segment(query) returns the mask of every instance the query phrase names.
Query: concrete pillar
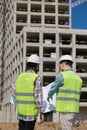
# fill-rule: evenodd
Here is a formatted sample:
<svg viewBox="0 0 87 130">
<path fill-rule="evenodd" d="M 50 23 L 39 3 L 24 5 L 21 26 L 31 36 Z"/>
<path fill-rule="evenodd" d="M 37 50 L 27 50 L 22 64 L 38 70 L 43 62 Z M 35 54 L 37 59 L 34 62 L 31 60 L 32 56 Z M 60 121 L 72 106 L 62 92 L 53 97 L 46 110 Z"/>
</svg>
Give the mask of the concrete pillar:
<svg viewBox="0 0 87 130">
<path fill-rule="evenodd" d="M 16 118 L 16 116 L 15 105 L 11 105 L 11 116 L 10 114 L 11 118 L 10 120 L 12 121 L 10 122 L 15 122 Z"/>
</svg>

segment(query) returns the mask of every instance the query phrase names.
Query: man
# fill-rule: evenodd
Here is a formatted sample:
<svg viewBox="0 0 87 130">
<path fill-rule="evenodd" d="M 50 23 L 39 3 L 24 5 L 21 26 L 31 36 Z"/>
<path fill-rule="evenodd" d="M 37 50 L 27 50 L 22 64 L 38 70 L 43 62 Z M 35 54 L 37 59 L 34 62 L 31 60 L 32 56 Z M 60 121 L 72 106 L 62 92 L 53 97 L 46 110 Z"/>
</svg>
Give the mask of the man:
<svg viewBox="0 0 87 130">
<path fill-rule="evenodd" d="M 82 81 L 80 77 L 75 73 L 73 72 L 72 68 L 73 60 L 71 56 L 69 55 L 64 55 L 62 56 L 61 56 L 59 61 L 60 67 L 60 71 L 61 71 L 57 76 L 55 81 L 54 82 L 54 83 L 51 87 L 50 91 L 48 93 L 48 100 L 47 98 L 48 102 L 51 97 L 52 99 L 53 94 L 56 93 L 56 111 L 60 112 L 59 113 L 59 117 L 61 128 L 63 130 L 73 130 L 73 125 L 76 113 L 79 113 L 79 102 L 81 90 L 82 85 Z"/>
<path fill-rule="evenodd" d="M 41 124 L 44 120 L 43 111 L 44 113 L 43 102 L 42 89 L 42 85 L 40 76 L 37 75 L 38 69 L 39 71 L 39 66 L 40 62 L 39 57 L 36 55 L 34 54 L 30 56 L 27 61 L 27 71 L 20 74 L 16 82 L 16 103 L 18 115 L 19 123 L 19 130 L 34 130 L 35 122 L 36 122 L 36 118 L 38 114 L 39 111 L 40 114 L 40 122 Z"/>
</svg>

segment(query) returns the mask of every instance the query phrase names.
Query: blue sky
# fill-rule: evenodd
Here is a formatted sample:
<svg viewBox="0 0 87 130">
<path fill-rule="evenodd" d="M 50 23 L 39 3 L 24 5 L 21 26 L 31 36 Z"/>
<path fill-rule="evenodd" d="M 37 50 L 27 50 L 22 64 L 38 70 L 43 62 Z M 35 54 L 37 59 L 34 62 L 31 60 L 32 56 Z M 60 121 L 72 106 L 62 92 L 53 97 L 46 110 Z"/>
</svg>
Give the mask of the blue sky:
<svg viewBox="0 0 87 130">
<path fill-rule="evenodd" d="M 77 29 L 86 29 L 87 31 L 87 1 L 79 5 L 72 8 L 72 28 Z M 72 2 L 79 1 L 77 0 L 72 0 Z"/>
</svg>

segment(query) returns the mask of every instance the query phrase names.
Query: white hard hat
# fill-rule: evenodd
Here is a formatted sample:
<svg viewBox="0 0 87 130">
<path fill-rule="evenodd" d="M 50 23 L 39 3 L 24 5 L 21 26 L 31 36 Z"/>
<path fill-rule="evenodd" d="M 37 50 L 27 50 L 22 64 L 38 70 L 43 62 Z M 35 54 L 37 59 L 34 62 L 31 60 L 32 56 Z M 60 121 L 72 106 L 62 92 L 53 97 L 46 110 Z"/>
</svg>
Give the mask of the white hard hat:
<svg viewBox="0 0 87 130">
<path fill-rule="evenodd" d="M 65 61 L 69 61 L 73 62 L 73 60 L 71 56 L 69 55 L 64 55 L 60 57 L 59 62 Z"/>
<path fill-rule="evenodd" d="M 27 62 L 36 63 L 36 64 L 40 64 L 40 59 L 39 58 L 36 54 L 32 54 L 27 60 Z"/>
</svg>

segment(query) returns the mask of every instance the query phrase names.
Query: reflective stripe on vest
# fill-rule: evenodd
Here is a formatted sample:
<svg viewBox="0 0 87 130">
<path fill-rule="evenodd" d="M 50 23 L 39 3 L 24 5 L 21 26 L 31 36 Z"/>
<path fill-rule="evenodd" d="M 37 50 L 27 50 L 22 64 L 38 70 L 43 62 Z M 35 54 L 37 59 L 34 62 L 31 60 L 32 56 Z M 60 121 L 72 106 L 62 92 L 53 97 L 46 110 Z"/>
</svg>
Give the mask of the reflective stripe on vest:
<svg viewBox="0 0 87 130">
<path fill-rule="evenodd" d="M 57 100 L 68 101 L 80 102 L 79 101 L 79 99 L 75 98 L 69 98 L 63 97 L 65 98 L 59 97 L 58 96 Z"/>
<path fill-rule="evenodd" d="M 34 73 L 30 73 L 27 72 L 23 73 L 19 76 L 19 77 L 16 83 L 16 98 L 17 108 L 18 114 L 26 116 L 31 116 L 38 115 L 38 107 L 35 100 L 34 93 L 34 82 L 36 78 L 38 75 Z"/>
<path fill-rule="evenodd" d="M 59 89 L 56 100 L 56 110 L 62 112 L 74 112 L 78 113 L 79 111 L 79 104 L 80 94 L 82 83 L 82 81 L 79 76 L 78 76 L 72 71 L 64 71 L 66 72 L 62 72 L 62 73 L 64 80 L 64 85 L 61 87 Z"/>
<path fill-rule="evenodd" d="M 34 94 L 32 93 L 18 93 L 17 91 L 16 96 L 34 96 Z"/>
<path fill-rule="evenodd" d="M 79 102 L 79 99 L 72 97 L 74 98 L 70 98 L 70 94 L 74 94 L 78 96 L 80 96 L 80 92 L 79 92 L 72 90 L 59 90 L 59 93 L 64 93 L 69 94 L 69 97 L 57 97 L 57 100 L 59 100 L 72 101 Z"/>
<path fill-rule="evenodd" d="M 35 101 L 27 101 L 17 100 L 17 104 L 35 104 Z"/>
<path fill-rule="evenodd" d="M 16 100 L 17 104 L 35 104 L 35 101 L 28 101 L 20 100 Z M 26 96 L 31 96 L 31 97 L 35 95 L 32 93 L 16 93 L 16 96 L 23 96 L 21 97 Z"/>
<path fill-rule="evenodd" d="M 80 95 L 80 92 L 73 90 L 59 90 L 60 93 L 64 93 L 75 94 Z"/>
</svg>

